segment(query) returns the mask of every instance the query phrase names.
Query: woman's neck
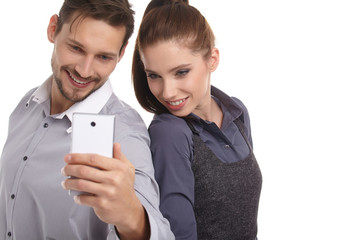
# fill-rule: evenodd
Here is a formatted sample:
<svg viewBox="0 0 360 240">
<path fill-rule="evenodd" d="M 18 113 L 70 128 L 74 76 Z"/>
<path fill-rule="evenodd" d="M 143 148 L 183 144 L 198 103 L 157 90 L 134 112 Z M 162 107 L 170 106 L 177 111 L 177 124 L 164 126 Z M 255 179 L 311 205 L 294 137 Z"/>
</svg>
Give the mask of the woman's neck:
<svg viewBox="0 0 360 240">
<path fill-rule="evenodd" d="M 220 107 L 215 100 L 211 97 L 210 98 L 210 102 L 207 107 L 203 107 L 202 111 L 196 112 L 197 111 L 193 112 L 200 117 L 202 119 L 210 122 L 214 122 L 219 128 L 221 128 L 223 119 L 223 113 Z"/>
</svg>

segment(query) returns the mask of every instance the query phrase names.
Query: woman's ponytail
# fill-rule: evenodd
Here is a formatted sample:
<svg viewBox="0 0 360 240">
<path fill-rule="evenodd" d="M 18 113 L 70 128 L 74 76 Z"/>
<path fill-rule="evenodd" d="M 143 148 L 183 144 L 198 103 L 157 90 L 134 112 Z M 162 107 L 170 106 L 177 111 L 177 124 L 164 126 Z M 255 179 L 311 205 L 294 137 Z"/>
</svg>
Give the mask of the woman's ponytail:
<svg viewBox="0 0 360 240">
<path fill-rule="evenodd" d="M 165 5 L 178 4 L 184 4 L 189 5 L 189 0 L 152 0 L 148 5 L 144 13 L 144 16 L 150 11 L 155 8 L 157 8 Z"/>
</svg>

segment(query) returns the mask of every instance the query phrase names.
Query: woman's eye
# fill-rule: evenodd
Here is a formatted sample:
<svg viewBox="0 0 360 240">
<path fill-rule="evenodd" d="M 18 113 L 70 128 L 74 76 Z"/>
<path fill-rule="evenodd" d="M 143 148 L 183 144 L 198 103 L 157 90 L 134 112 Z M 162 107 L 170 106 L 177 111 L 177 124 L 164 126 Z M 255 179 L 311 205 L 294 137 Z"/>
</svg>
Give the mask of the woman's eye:
<svg viewBox="0 0 360 240">
<path fill-rule="evenodd" d="M 147 76 L 149 79 L 154 79 L 158 78 L 158 75 L 152 73 L 148 73 Z"/>
<path fill-rule="evenodd" d="M 176 72 L 176 75 L 182 77 L 180 76 L 185 76 L 188 72 L 189 74 L 189 70 L 185 69 L 187 70 L 180 70 Z"/>
</svg>

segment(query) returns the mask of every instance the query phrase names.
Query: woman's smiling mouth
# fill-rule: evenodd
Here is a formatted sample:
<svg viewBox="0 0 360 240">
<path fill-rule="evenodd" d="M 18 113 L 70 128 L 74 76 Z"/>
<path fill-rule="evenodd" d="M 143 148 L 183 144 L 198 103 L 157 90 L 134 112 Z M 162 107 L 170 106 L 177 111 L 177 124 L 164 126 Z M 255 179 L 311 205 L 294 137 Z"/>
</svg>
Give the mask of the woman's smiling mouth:
<svg viewBox="0 0 360 240">
<path fill-rule="evenodd" d="M 183 99 L 176 101 L 168 101 L 166 102 L 173 106 L 177 106 L 184 102 L 186 99 L 185 97 L 184 99 Z"/>
<path fill-rule="evenodd" d="M 169 110 L 174 110 L 172 111 L 181 110 L 179 109 L 183 108 L 187 101 L 188 97 L 178 100 L 174 101 L 165 101 Z"/>
</svg>

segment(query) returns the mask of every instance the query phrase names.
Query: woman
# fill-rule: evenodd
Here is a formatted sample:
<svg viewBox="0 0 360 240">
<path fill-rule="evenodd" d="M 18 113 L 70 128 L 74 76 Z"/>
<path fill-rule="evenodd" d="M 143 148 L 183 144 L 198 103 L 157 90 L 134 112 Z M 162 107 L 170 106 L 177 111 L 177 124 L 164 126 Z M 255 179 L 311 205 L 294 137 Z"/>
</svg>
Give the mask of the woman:
<svg viewBox="0 0 360 240">
<path fill-rule="evenodd" d="M 228 96 L 210 84 L 211 73 L 216 70 L 219 62 L 219 51 L 214 46 L 215 37 L 207 21 L 198 10 L 188 4 L 188 1 L 154 0 L 149 3 L 140 26 L 134 53 L 132 70 L 135 93 L 139 102 L 146 110 L 156 114 L 148 129 L 152 140 L 151 147 L 155 169 L 155 175 L 160 187 L 161 196 L 160 209 L 169 222 L 177 239 L 257 239 L 257 214 L 262 180 L 261 173 L 253 153 L 248 111 L 240 100 Z"/>
</svg>

